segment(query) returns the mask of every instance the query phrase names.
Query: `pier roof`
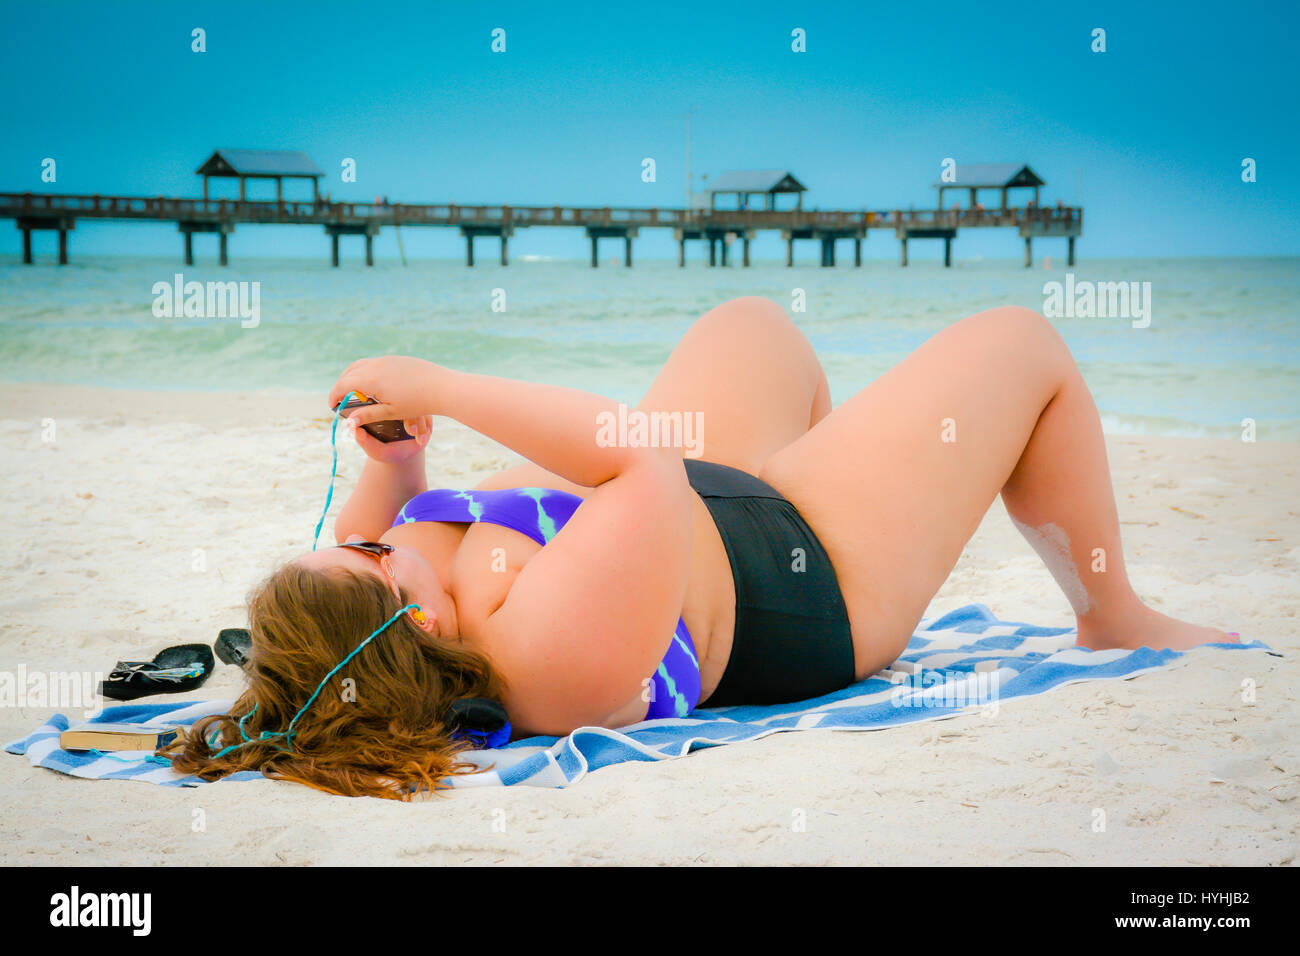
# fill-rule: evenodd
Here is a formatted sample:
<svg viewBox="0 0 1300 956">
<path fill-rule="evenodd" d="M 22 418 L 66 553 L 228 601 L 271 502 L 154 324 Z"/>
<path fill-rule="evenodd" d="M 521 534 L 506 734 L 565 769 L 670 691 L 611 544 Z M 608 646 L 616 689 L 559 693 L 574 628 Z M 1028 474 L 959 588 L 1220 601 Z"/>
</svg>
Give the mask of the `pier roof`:
<svg viewBox="0 0 1300 956">
<path fill-rule="evenodd" d="M 223 177 L 258 177 L 315 178 L 325 174 L 304 152 L 279 150 L 218 149 L 196 170 L 199 175 Z"/>
<path fill-rule="evenodd" d="M 806 191 L 806 187 L 802 184 L 787 170 L 759 170 L 755 171 L 728 171 L 721 174 L 709 187 L 708 193 L 793 193 Z"/>
<path fill-rule="evenodd" d="M 1045 182 L 1024 163 L 983 163 L 967 164 L 957 163 L 955 173 L 957 178 L 951 182 L 937 182 L 935 186 L 948 187 L 1007 188 L 1044 186 Z"/>
</svg>

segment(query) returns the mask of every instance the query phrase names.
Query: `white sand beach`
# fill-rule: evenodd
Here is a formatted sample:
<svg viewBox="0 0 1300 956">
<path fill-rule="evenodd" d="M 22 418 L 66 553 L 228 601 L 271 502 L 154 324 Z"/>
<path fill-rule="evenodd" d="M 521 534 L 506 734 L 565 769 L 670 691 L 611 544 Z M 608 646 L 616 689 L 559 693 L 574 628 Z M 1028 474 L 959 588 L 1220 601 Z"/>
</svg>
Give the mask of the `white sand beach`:
<svg viewBox="0 0 1300 956">
<path fill-rule="evenodd" d="M 188 790 L 67 777 L 0 753 L 0 862 L 8 864 L 690 864 L 1288 864 L 1300 853 L 1300 586 L 1300 443 L 1111 436 L 1109 445 L 1130 573 L 1139 592 L 1161 611 L 1259 638 L 1287 656 L 1197 649 L 1175 667 L 1128 681 L 1084 683 L 1003 705 L 995 718 L 965 717 L 874 732 L 803 731 L 700 752 L 679 760 L 621 765 L 596 772 L 569 789 L 482 788 L 414 804 L 336 797 L 282 782 L 222 783 Z M 146 659 L 169 644 L 212 641 L 222 627 L 244 626 L 243 597 L 274 565 L 307 549 L 326 491 L 330 459 L 325 401 L 286 394 L 115 391 L 57 386 L 8 387 L 0 401 L 0 451 L 4 523 L 0 671 L 107 671 L 118 659 Z M 1000 618 L 1059 626 L 1073 624 L 1070 606 L 996 503 L 930 612 L 982 601 Z M 440 420 L 428 455 L 432 485 L 466 486 L 515 456 L 452 422 Z M 0 735 L 6 743 L 35 729 L 55 708 L 0 707 Z M 237 696 L 241 673 L 222 664 L 194 699 Z M 334 513 L 361 469 L 362 453 L 343 440 Z M 806 811 L 806 832 L 791 829 L 795 810 Z"/>
</svg>

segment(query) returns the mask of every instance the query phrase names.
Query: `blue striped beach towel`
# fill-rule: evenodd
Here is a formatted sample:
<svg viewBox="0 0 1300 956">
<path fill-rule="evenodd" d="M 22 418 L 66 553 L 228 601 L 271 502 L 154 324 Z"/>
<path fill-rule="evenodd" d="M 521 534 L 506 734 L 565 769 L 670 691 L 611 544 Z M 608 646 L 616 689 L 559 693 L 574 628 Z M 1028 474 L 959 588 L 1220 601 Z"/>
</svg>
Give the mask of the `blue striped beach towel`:
<svg viewBox="0 0 1300 956">
<path fill-rule="evenodd" d="M 862 731 L 988 711 L 1013 698 L 1039 694 L 1061 685 L 1088 680 L 1127 679 L 1171 664 L 1186 655 L 1172 650 L 1094 651 L 1076 647 L 1073 628 L 1048 628 L 997 620 L 984 605 L 971 605 L 921 623 L 900 659 L 881 673 L 832 694 L 791 704 L 700 709 L 685 717 L 648 721 L 619 729 L 581 728 L 564 738 L 536 737 L 519 740 L 499 749 L 468 753 L 465 758 L 489 771 L 449 779 L 452 787 L 525 785 L 558 788 L 574 784 L 591 771 L 626 761 L 654 761 L 684 756 L 694 750 L 757 739 L 775 733 L 812 729 Z M 135 780 L 167 786 L 199 786 L 204 781 L 174 772 L 163 759 L 137 752 L 101 756 L 60 750 L 57 738 L 70 722 L 58 713 L 30 736 L 6 745 L 7 752 L 24 755 L 34 765 L 85 778 Z M 219 700 L 124 705 L 105 709 L 97 721 L 187 725 L 202 716 L 227 712 L 233 701 Z M 1265 644 L 1254 642 L 1206 645 L 1227 650 L 1270 650 Z M 243 771 L 224 780 L 263 779 L 259 773 Z"/>
</svg>

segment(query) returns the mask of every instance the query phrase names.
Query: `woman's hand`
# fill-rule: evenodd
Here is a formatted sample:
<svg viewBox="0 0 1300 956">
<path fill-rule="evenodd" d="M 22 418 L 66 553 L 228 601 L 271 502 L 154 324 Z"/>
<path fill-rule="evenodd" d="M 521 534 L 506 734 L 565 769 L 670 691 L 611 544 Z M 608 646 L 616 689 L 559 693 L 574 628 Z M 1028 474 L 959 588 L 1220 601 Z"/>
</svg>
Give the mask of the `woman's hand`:
<svg viewBox="0 0 1300 956">
<path fill-rule="evenodd" d="M 413 420 L 406 420 L 402 423 L 407 432 L 414 436 L 414 440 L 405 440 L 393 442 L 382 442 L 372 436 L 362 428 L 354 424 L 351 418 L 345 418 L 357 442 L 370 459 L 387 464 L 398 464 L 411 459 L 422 452 L 429 442 L 432 426 L 432 416 L 425 415 Z"/>
<path fill-rule="evenodd" d="M 358 392 L 378 403 L 348 411 L 348 418 L 357 426 L 379 421 L 398 420 L 413 422 L 438 413 L 439 380 L 448 370 L 431 362 L 408 356 L 388 356 L 379 358 L 361 359 L 348 366 L 329 392 L 329 406 L 334 409 L 349 392 Z"/>
</svg>

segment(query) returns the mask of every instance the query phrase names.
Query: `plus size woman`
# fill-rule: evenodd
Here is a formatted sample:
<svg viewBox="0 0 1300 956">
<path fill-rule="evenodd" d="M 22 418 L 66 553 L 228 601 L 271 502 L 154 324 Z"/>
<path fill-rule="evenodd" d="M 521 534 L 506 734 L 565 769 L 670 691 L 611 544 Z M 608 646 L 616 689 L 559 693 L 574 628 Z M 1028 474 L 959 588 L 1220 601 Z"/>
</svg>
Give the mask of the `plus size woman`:
<svg viewBox="0 0 1300 956">
<path fill-rule="evenodd" d="M 600 423 L 619 413 L 615 402 L 587 392 L 460 372 L 412 356 L 363 359 L 346 368 L 329 393 L 330 408 L 357 392 L 379 402 L 350 412 L 354 424 L 401 419 L 416 439 L 385 444 L 355 429 L 369 460 L 335 524 L 337 546 L 316 550 L 276 570 L 249 601 L 253 648 L 248 689 L 227 716 L 204 719 L 171 751 L 176 769 L 213 778 L 249 768 L 337 793 L 405 798 L 471 766 L 456 757 L 484 739 L 456 731 L 458 703 L 493 701 L 503 706 L 514 738 L 685 717 L 697 708 L 803 700 L 838 690 L 894 662 L 997 494 L 1065 592 L 1077 616 L 1079 643 L 1092 648 L 1183 647 L 1236 637 L 1164 616 L 1143 604 L 1126 577 L 1103 436 L 1093 400 L 1061 337 L 1047 320 L 1026 308 L 996 308 L 954 323 L 834 411 L 823 371 L 809 343 L 777 304 L 756 297 L 721 304 L 696 322 L 677 345 L 636 411 L 676 413 L 700 425 L 693 447 L 600 439 Z M 468 489 L 427 489 L 424 454 L 435 416 L 452 417 L 528 459 Z"/>
</svg>

